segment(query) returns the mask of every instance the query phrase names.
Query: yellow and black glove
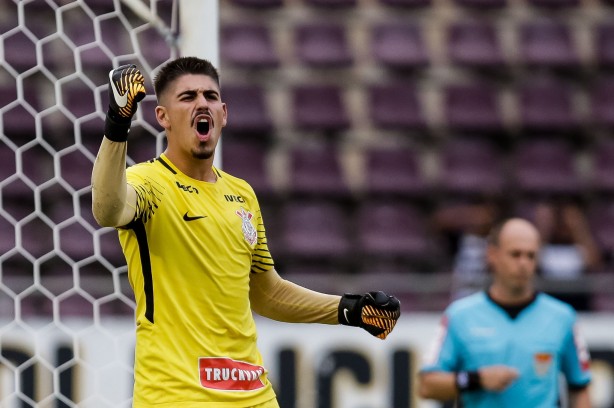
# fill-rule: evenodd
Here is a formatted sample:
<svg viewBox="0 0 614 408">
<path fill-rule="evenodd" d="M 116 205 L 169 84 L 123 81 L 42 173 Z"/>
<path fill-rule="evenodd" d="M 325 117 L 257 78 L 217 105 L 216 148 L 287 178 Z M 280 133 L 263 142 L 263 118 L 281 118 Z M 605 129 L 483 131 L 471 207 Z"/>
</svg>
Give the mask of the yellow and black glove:
<svg viewBox="0 0 614 408">
<path fill-rule="evenodd" d="M 141 101 L 146 95 L 143 75 L 134 64 L 127 64 L 114 69 L 109 72 L 109 93 L 110 101 L 105 122 L 105 136 L 109 139 L 118 142 L 126 142 L 130 128 L 132 118 L 138 107 L 137 103 Z"/>
<path fill-rule="evenodd" d="M 364 329 L 372 335 L 381 339 L 385 339 L 392 331 L 400 315 L 400 302 L 396 297 L 388 295 L 380 291 L 372 291 L 362 295 L 345 293 L 342 297 L 338 309 L 338 319 L 340 324 L 351 326 L 360 327 Z"/>
</svg>

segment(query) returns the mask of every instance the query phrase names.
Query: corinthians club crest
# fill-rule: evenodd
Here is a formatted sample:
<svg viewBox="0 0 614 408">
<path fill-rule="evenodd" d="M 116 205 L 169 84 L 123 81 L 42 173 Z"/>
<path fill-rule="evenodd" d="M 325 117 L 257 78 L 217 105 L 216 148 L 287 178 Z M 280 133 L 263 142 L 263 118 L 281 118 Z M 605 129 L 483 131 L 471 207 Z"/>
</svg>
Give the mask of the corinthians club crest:
<svg viewBox="0 0 614 408">
<path fill-rule="evenodd" d="M 242 230 L 244 238 L 250 245 L 256 244 L 257 240 L 257 232 L 251 221 L 253 214 L 242 207 L 235 212 L 242 220 Z"/>
</svg>

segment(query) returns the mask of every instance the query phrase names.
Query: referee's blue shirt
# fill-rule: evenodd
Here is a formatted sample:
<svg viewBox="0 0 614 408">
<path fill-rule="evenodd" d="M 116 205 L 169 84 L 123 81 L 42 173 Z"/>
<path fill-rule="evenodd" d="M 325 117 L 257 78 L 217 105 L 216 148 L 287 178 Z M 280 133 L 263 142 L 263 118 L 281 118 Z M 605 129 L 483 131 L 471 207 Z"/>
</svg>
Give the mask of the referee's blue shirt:
<svg viewBox="0 0 614 408">
<path fill-rule="evenodd" d="M 576 330 L 576 314 L 572 307 L 542 292 L 514 318 L 484 292 L 480 292 L 454 302 L 445 311 L 439 331 L 422 371 L 442 371 L 453 372 L 478 370 L 481 366 L 506 365 L 517 369 L 520 375 L 508 388 L 501 392 L 483 391 L 468 391 L 461 393 L 462 406 L 468 408 L 518 407 L 551 408 L 559 406 L 559 373 L 563 373 L 570 387 L 584 387 L 590 382 L 589 355 L 583 340 Z"/>
</svg>

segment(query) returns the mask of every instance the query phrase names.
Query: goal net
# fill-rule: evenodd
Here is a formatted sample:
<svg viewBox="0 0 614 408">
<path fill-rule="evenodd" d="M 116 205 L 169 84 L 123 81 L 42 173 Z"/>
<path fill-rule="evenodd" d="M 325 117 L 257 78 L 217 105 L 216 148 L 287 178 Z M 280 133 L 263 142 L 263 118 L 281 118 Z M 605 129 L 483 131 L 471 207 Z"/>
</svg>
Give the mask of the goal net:
<svg viewBox="0 0 614 408">
<path fill-rule="evenodd" d="M 93 162 L 101 139 L 108 99 L 107 76 L 110 69 L 126 63 L 137 63 L 149 83 L 157 68 L 167 60 L 178 55 L 179 7 L 177 0 L 124 1 L 110 0 L 0 0 L 0 208 L 0 407 L 126 407 L 131 405 L 132 381 L 132 346 L 134 329 L 132 321 L 134 303 L 115 229 L 98 227 L 91 214 L 90 179 Z M 163 149 L 164 137 L 153 116 L 154 98 L 150 84 L 149 93 L 137 113 L 128 148 L 129 164 L 155 157 Z"/>
</svg>

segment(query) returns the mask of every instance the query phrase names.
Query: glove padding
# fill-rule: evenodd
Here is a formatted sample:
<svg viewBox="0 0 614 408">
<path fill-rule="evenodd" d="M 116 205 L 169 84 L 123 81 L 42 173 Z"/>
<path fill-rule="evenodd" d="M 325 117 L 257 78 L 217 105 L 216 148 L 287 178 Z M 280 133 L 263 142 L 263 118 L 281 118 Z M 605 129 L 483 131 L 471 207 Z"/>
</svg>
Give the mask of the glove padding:
<svg viewBox="0 0 614 408">
<path fill-rule="evenodd" d="M 119 142 L 125 142 L 130 128 L 131 120 L 138 107 L 137 103 L 143 99 L 146 94 L 143 75 L 134 64 L 125 64 L 109 72 L 109 91 L 110 101 L 105 124 L 105 136 L 111 140 Z"/>
<path fill-rule="evenodd" d="M 384 340 L 392 331 L 400 315 L 400 302 L 396 297 L 388 295 L 381 291 L 372 291 L 362 295 L 345 293 L 342 297 L 338 309 L 338 319 L 340 324 L 351 326 L 360 327 L 364 329 L 374 336 Z"/>
</svg>

